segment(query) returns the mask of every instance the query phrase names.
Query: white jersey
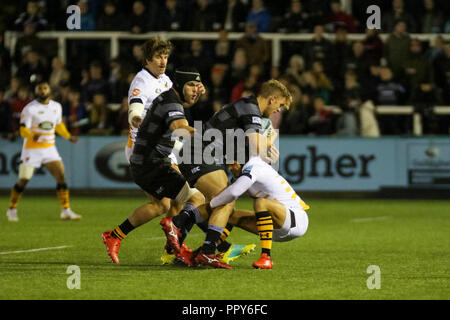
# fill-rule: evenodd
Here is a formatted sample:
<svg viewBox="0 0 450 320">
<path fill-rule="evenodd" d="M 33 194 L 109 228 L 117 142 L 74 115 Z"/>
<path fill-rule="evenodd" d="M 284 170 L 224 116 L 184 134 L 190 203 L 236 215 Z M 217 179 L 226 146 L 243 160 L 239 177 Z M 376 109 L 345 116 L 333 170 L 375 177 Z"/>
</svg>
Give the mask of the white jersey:
<svg viewBox="0 0 450 320">
<path fill-rule="evenodd" d="M 252 197 L 269 199 L 278 201 L 288 208 L 293 209 L 300 207 L 304 210 L 310 209 L 309 207 L 297 194 L 286 180 L 268 164 L 258 157 L 253 157 L 245 164 L 242 170 L 242 175 L 245 175 L 252 179 L 253 185 L 247 190 Z"/>
<path fill-rule="evenodd" d="M 310 208 L 296 193 L 285 179 L 268 164 L 258 157 L 253 157 L 242 167 L 242 174 L 233 184 L 229 186 L 220 194 L 211 200 L 211 207 L 216 207 L 231 202 L 247 191 L 255 198 L 261 198 L 275 200 L 283 204 L 286 208 L 295 210 L 297 209 L 306 210 Z"/>
<path fill-rule="evenodd" d="M 160 75 L 158 79 L 145 68 L 136 74 L 130 86 L 128 94 L 128 104 L 136 102 L 142 103 L 144 106 L 144 110 L 141 116 L 143 120 L 148 110 L 151 106 L 155 98 L 172 87 L 172 82 L 168 76 L 164 74 Z M 129 138 L 127 144 L 127 148 L 133 148 L 138 129 L 130 126 Z"/>
<path fill-rule="evenodd" d="M 62 123 L 62 107 L 60 103 L 52 100 L 51 99 L 47 105 L 41 103 L 36 100 L 34 100 L 25 106 L 21 114 L 21 118 L 20 123 L 30 129 L 31 133 L 38 133 L 40 136 L 36 142 L 31 137 L 30 139 L 24 138 L 23 149 L 39 149 L 51 147 L 55 145 L 55 125 Z"/>
</svg>

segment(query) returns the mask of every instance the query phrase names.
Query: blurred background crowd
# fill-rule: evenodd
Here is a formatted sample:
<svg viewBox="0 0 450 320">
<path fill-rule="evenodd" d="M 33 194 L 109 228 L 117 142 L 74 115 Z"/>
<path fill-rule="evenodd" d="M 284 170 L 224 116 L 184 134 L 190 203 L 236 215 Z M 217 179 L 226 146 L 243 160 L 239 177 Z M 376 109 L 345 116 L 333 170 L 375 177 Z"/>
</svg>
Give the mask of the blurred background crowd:
<svg viewBox="0 0 450 320">
<path fill-rule="evenodd" d="M 167 71 L 169 77 L 176 66 L 187 65 L 197 67 L 208 91 L 195 107 L 186 111 L 189 120 L 206 120 L 221 106 L 257 91 L 261 83 L 273 77 L 286 84 L 293 95 L 293 102 L 290 109 L 273 117 L 272 121 L 282 134 L 358 136 L 370 136 L 371 125 L 379 128 L 382 135 L 412 134 L 411 115 L 374 115 L 374 105 L 411 105 L 421 114 L 424 134 L 449 134 L 449 116 L 436 116 L 432 106 L 450 104 L 450 44 L 437 34 L 431 42 L 411 37 L 411 33 L 441 34 L 450 32 L 450 0 L 381 0 L 377 1 L 295 0 L 264 1 L 260 0 L 150 0 L 128 1 L 93 0 L 70 1 L 48 0 L 35 1 L 3 0 L 0 9 L 0 134 L 3 138 L 14 139 L 18 138 L 19 116 L 24 106 L 33 99 L 32 82 L 38 79 L 47 79 L 52 87 L 54 99 L 63 105 L 64 120 L 72 134 L 123 135 L 128 133 L 127 114 L 127 96 L 129 85 L 143 63 L 142 41 L 120 40 L 120 56 L 111 57 L 108 40 L 68 40 L 66 64 L 57 57 L 58 41 L 38 39 L 37 31 L 66 30 L 66 8 L 73 3 L 81 8 L 81 31 L 121 31 L 139 34 L 155 31 L 181 31 L 218 32 L 218 41 L 174 40 L 175 49 L 169 60 Z M 264 32 L 285 33 L 312 33 L 311 41 L 283 41 L 280 66 L 272 66 L 270 43 L 261 37 Z M 379 31 L 366 29 L 367 7 L 375 3 L 381 8 L 383 28 Z M 13 50 L 4 46 L 4 33 L 7 29 L 21 32 Z M 365 33 L 363 41 L 348 41 L 350 33 Z M 243 36 L 234 42 L 228 38 L 230 32 L 242 32 Z M 342 112 L 336 113 L 326 105 L 337 105 Z M 380 37 L 379 32 L 390 34 L 384 42 Z M 335 39 L 329 40 L 327 34 L 335 34 Z"/>
</svg>

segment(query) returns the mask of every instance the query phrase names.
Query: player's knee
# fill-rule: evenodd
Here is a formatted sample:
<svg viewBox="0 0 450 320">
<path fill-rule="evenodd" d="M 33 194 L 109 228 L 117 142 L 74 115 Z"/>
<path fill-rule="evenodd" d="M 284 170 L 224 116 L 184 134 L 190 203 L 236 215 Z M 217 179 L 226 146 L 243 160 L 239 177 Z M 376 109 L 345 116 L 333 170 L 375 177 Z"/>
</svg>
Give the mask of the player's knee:
<svg viewBox="0 0 450 320">
<path fill-rule="evenodd" d="M 20 164 L 19 169 L 19 182 L 25 183 L 23 184 L 26 185 L 27 183 L 32 177 L 34 173 L 34 167 L 29 166 L 22 164 Z"/>
<path fill-rule="evenodd" d="M 170 199 L 166 198 L 163 199 L 159 201 L 155 202 L 156 207 L 157 206 L 158 211 L 161 214 L 169 212 L 169 211 L 171 207 L 171 203 Z"/>
<path fill-rule="evenodd" d="M 259 198 L 254 201 L 254 211 L 256 212 L 267 211 L 267 200 L 262 198 Z"/>
<path fill-rule="evenodd" d="M 56 186 L 56 189 L 59 190 L 64 190 L 68 189 L 68 187 L 66 183 L 62 182 L 63 183 L 59 182 L 58 182 Z"/>
<path fill-rule="evenodd" d="M 195 206 L 198 207 L 205 203 L 205 198 L 201 192 L 200 193 L 197 189 L 193 189 L 195 190 L 190 199 L 189 202 Z"/>
<path fill-rule="evenodd" d="M 189 184 L 186 182 L 182 189 L 179 192 L 175 199 L 178 203 L 182 203 L 183 204 L 187 202 L 188 202 L 194 205 L 194 206 L 198 206 L 202 204 L 202 200 L 204 203 L 204 199 L 199 191 L 195 188 L 190 188 Z"/>
</svg>

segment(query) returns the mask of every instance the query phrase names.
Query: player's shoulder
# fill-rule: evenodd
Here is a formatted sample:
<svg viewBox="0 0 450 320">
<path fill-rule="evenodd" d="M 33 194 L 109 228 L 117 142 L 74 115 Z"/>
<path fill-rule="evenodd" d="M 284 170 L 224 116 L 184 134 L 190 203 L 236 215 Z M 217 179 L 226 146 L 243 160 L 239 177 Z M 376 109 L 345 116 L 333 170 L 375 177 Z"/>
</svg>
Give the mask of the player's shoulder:
<svg viewBox="0 0 450 320">
<path fill-rule="evenodd" d="M 145 83 L 150 82 L 151 78 L 150 78 L 147 73 L 143 68 L 141 71 L 137 72 L 132 81 L 132 84 L 141 83 Z"/>
<path fill-rule="evenodd" d="M 22 112 L 31 112 L 36 109 L 36 108 L 40 106 L 39 102 L 37 100 L 33 100 L 31 101 L 27 104 L 25 106 L 22 110 Z"/>
<path fill-rule="evenodd" d="M 184 109 L 181 101 L 176 93 L 173 89 L 164 92 L 157 97 L 153 100 L 152 112 L 162 117 L 171 117 L 177 115 L 177 116 L 184 115 Z"/>
<path fill-rule="evenodd" d="M 272 168 L 258 156 L 254 156 L 249 159 L 242 168 L 243 172 L 247 171 L 248 172 L 253 172 L 263 170 L 269 169 L 266 167 Z"/>
<path fill-rule="evenodd" d="M 182 105 L 182 103 L 179 97 L 175 91 L 174 89 L 170 89 L 160 94 L 156 99 L 155 97 L 155 102 L 159 104 L 171 104 L 175 103 L 181 105 Z"/>
<path fill-rule="evenodd" d="M 261 114 L 256 97 L 253 95 L 250 96 L 242 98 L 233 103 L 233 105 L 238 115 L 257 115 L 261 116 Z"/>
<path fill-rule="evenodd" d="M 56 107 L 60 109 L 62 109 L 62 106 L 60 102 L 54 100 L 50 100 L 49 103 L 50 105 Z"/>
</svg>

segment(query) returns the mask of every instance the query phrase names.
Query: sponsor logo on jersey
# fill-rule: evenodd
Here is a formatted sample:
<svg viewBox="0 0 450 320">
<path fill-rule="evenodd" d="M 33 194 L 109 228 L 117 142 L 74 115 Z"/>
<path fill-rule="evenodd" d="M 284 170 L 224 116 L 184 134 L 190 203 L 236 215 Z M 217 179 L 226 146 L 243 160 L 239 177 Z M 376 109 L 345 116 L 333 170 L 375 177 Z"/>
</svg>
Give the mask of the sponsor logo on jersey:
<svg viewBox="0 0 450 320">
<path fill-rule="evenodd" d="M 162 90 L 159 88 L 158 88 L 154 91 L 159 94 L 159 92 L 160 94 Z"/>
<path fill-rule="evenodd" d="M 53 122 L 48 121 L 44 121 L 44 122 L 39 123 L 39 128 L 45 130 L 52 130 L 54 126 Z"/>
<path fill-rule="evenodd" d="M 257 124 L 261 124 L 261 118 L 259 117 L 253 116 L 252 119 L 252 123 Z"/>
<path fill-rule="evenodd" d="M 169 112 L 168 115 L 169 117 L 180 116 L 184 115 L 184 113 L 180 111 L 171 111 L 173 112 Z"/>
<path fill-rule="evenodd" d="M 200 166 L 196 166 L 198 167 L 194 167 L 191 171 L 193 175 L 194 174 L 199 171 L 200 171 Z"/>
<path fill-rule="evenodd" d="M 139 95 L 141 91 L 138 89 L 134 89 L 132 92 L 132 96 L 135 96 Z"/>
</svg>

